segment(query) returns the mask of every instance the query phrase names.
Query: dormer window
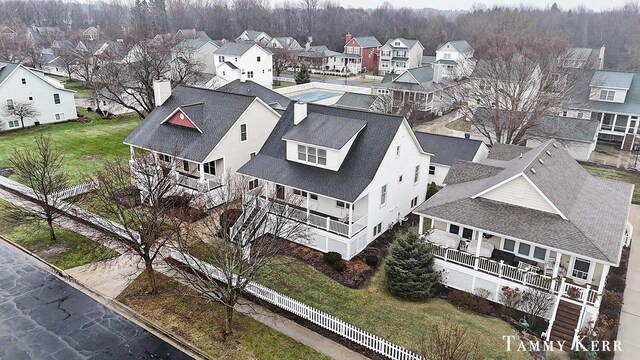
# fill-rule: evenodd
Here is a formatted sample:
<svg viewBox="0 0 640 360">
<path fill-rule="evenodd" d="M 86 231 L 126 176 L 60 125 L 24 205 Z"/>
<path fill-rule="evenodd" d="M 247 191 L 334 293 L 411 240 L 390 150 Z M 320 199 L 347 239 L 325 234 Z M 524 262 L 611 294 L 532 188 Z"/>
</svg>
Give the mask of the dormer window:
<svg viewBox="0 0 640 360">
<path fill-rule="evenodd" d="M 327 155 L 326 150 L 313 147 L 310 146 L 298 145 L 298 160 L 303 161 L 314 164 L 322 165 L 326 165 L 327 161 Z"/>
<path fill-rule="evenodd" d="M 444 59 L 451 59 L 451 54 L 449 53 L 445 53 L 443 56 Z"/>
<path fill-rule="evenodd" d="M 398 41 L 396 41 L 394 45 L 396 46 L 400 46 L 401 43 Z"/>
<path fill-rule="evenodd" d="M 601 89 L 599 98 L 600 100 L 609 101 L 613 101 L 615 96 L 615 91 L 611 90 L 602 90 Z"/>
</svg>

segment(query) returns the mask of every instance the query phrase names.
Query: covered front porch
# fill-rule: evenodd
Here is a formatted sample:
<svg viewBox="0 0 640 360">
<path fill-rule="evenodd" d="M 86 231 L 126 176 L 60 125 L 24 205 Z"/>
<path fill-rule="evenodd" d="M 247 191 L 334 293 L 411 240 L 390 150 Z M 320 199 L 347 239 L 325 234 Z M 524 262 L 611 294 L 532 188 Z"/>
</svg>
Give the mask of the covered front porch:
<svg viewBox="0 0 640 360">
<path fill-rule="evenodd" d="M 523 286 L 543 289 L 577 303 L 584 303 L 598 308 L 604 286 L 611 264 L 596 260 L 590 257 L 549 247 L 485 230 L 437 219 L 420 216 L 419 233 L 428 243 L 435 257 L 447 263 L 453 263 L 469 269 L 512 281 Z"/>
</svg>

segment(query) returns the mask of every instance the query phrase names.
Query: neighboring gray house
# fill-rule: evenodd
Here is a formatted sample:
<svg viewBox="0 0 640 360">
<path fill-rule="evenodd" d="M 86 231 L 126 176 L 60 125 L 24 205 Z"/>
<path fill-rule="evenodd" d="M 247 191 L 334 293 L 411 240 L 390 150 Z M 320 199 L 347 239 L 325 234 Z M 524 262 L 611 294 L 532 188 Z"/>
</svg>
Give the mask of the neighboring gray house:
<svg viewBox="0 0 640 360">
<path fill-rule="evenodd" d="M 345 92 L 337 101 L 334 105 L 340 107 L 374 111 L 383 112 L 384 107 L 383 100 L 376 95 L 355 93 L 349 92 Z"/>
<path fill-rule="evenodd" d="M 248 41 L 256 43 L 261 46 L 265 47 L 269 44 L 272 39 L 268 34 L 262 31 L 249 30 L 245 30 L 236 38 L 236 42 L 243 42 Z"/>
<path fill-rule="evenodd" d="M 581 329 L 597 319 L 605 283 L 610 268 L 620 266 L 622 247 L 629 244 L 632 228 L 628 221 L 634 185 L 592 176 L 554 140 L 550 140 L 533 149 L 510 145 L 505 152 L 499 151 L 504 145 L 496 144 L 486 160 L 475 163 L 460 161 L 452 166 L 445 180 L 446 186 L 418 207 L 414 213 L 420 217 L 419 230 L 430 247 L 435 258 L 435 268 L 447 274 L 447 286 L 474 294 L 483 291 L 489 300 L 500 302 L 504 287 L 525 291 L 530 288 L 546 289 L 553 297 L 553 307 L 541 316 L 549 320 L 546 339 L 572 341 Z"/>
<path fill-rule="evenodd" d="M 278 49 L 290 51 L 299 51 L 304 48 L 299 44 L 297 40 L 292 37 L 273 37 L 266 46 L 273 49 Z"/>
<path fill-rule="evenodd" d="M 203 31 L 199 31 L 194 29 L 179 29 L 174 36 L 174 39 L 182 40 L 189 39 L 198 39 L 198 38 L 211 40 L 207 34 Z"/>
<path fill-rule="evenodd" d="M 446 185 L 445 179 L 452 165 L 457 161 L 462 161 L 477 162 L 487 158 L 490 149 L 481 141 L 460 137 L 416 131 L 415 134 L 424 152 L 433 154 L 429 168 L 429 172 L 430 182 L 434 182 L 439 186 Z"/>
<path fill-rule="evenodd" d="M 564 52 L 559 58 L 561 66 L 568 68 L 576 68 L 589 69 L 602 70 L 604 66 L 604 59 L 605 47 L 603 46 L 599 48 L 571 48 Z"/>
<path fill-rule="evenodd" d="M 262 101 L 278 111 L 282 111 L 286 109 L 291 101 L 289 98 L 261 85 L 249 80 L 245 81 L 237 79 L 217 89 L 216 90 L 233 93 L 254 96 L 261 99 Z"/>
<path fill-rule="evenodd" d="M 437 112 L 445 110 L 447 106 L 441 102 L 439 92 L 445 88 L 446 84 L 442 84 L 434 81 L 434 69 L 429 65 L 407 70 L 400 74 L 387 73 L 380 84 L 372 84 L 373 92 L 387 101 L 392 101 L 392 112 L 404 111 L 408 111 Z"/>
<path fill-rule="evenodd" d="M 561 116 L 546 116 L 536 121 L 536 127 L 528 133 L 528 138 L 526 142 L 526 147 L 536 147 L 551 139 L 556 139 L 574 159 L 581 161 L 588 161 L 591 154 L 595 149 L 597 141 L 599 126 L 599 121 L 586 118 L 581 119 Z"/>
</svg>

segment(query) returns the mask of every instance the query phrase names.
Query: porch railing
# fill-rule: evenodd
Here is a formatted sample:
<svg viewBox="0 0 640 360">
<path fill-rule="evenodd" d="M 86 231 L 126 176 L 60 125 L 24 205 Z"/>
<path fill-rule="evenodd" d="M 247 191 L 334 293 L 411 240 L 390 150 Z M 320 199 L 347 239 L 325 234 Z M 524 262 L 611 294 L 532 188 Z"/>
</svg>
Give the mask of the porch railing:
<svg viewBox="0 0 640 360">
<path fill-rule="evenodd" d="M 555 285 L 552 277 L 525 270 L 506 264 L 502 261 L 497 261 L 481 257 L 477 258 L 472 254 L 432 243 L 426 242 L 434 257 L 464 266 L 474 268 L 477 260 L 477 270 L 486 273 L 493 275 L 529 286 L 549 291 L 554 294 L 558 294 L 566 299 L 581 302 L 586 299 L 586 303 L 590 305 L 595 305 L 598 299 L 599 295 L 597 291 L 590 288 L 567 283 L 562 286 L 559 281 L 555 281 Z"/>
</svg>

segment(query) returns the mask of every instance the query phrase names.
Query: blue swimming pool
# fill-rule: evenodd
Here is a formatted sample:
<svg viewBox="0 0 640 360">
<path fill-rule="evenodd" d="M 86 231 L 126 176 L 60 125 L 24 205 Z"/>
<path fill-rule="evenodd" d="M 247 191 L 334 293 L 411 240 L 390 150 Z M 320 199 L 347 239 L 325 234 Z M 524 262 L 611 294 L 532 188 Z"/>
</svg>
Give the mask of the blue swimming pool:
<svg viewBox="0 0 640 360">
<path fill-rule="evenodd" d="M 335 97 L 341 96 L 344 92 L 339 92 L 323 90 L 314 90 L 308 92 L 297 94 L 288 95 L 289 98 L 293 100 L 307 102 L 311 103 L 316 102 Z"/>
</svg>

